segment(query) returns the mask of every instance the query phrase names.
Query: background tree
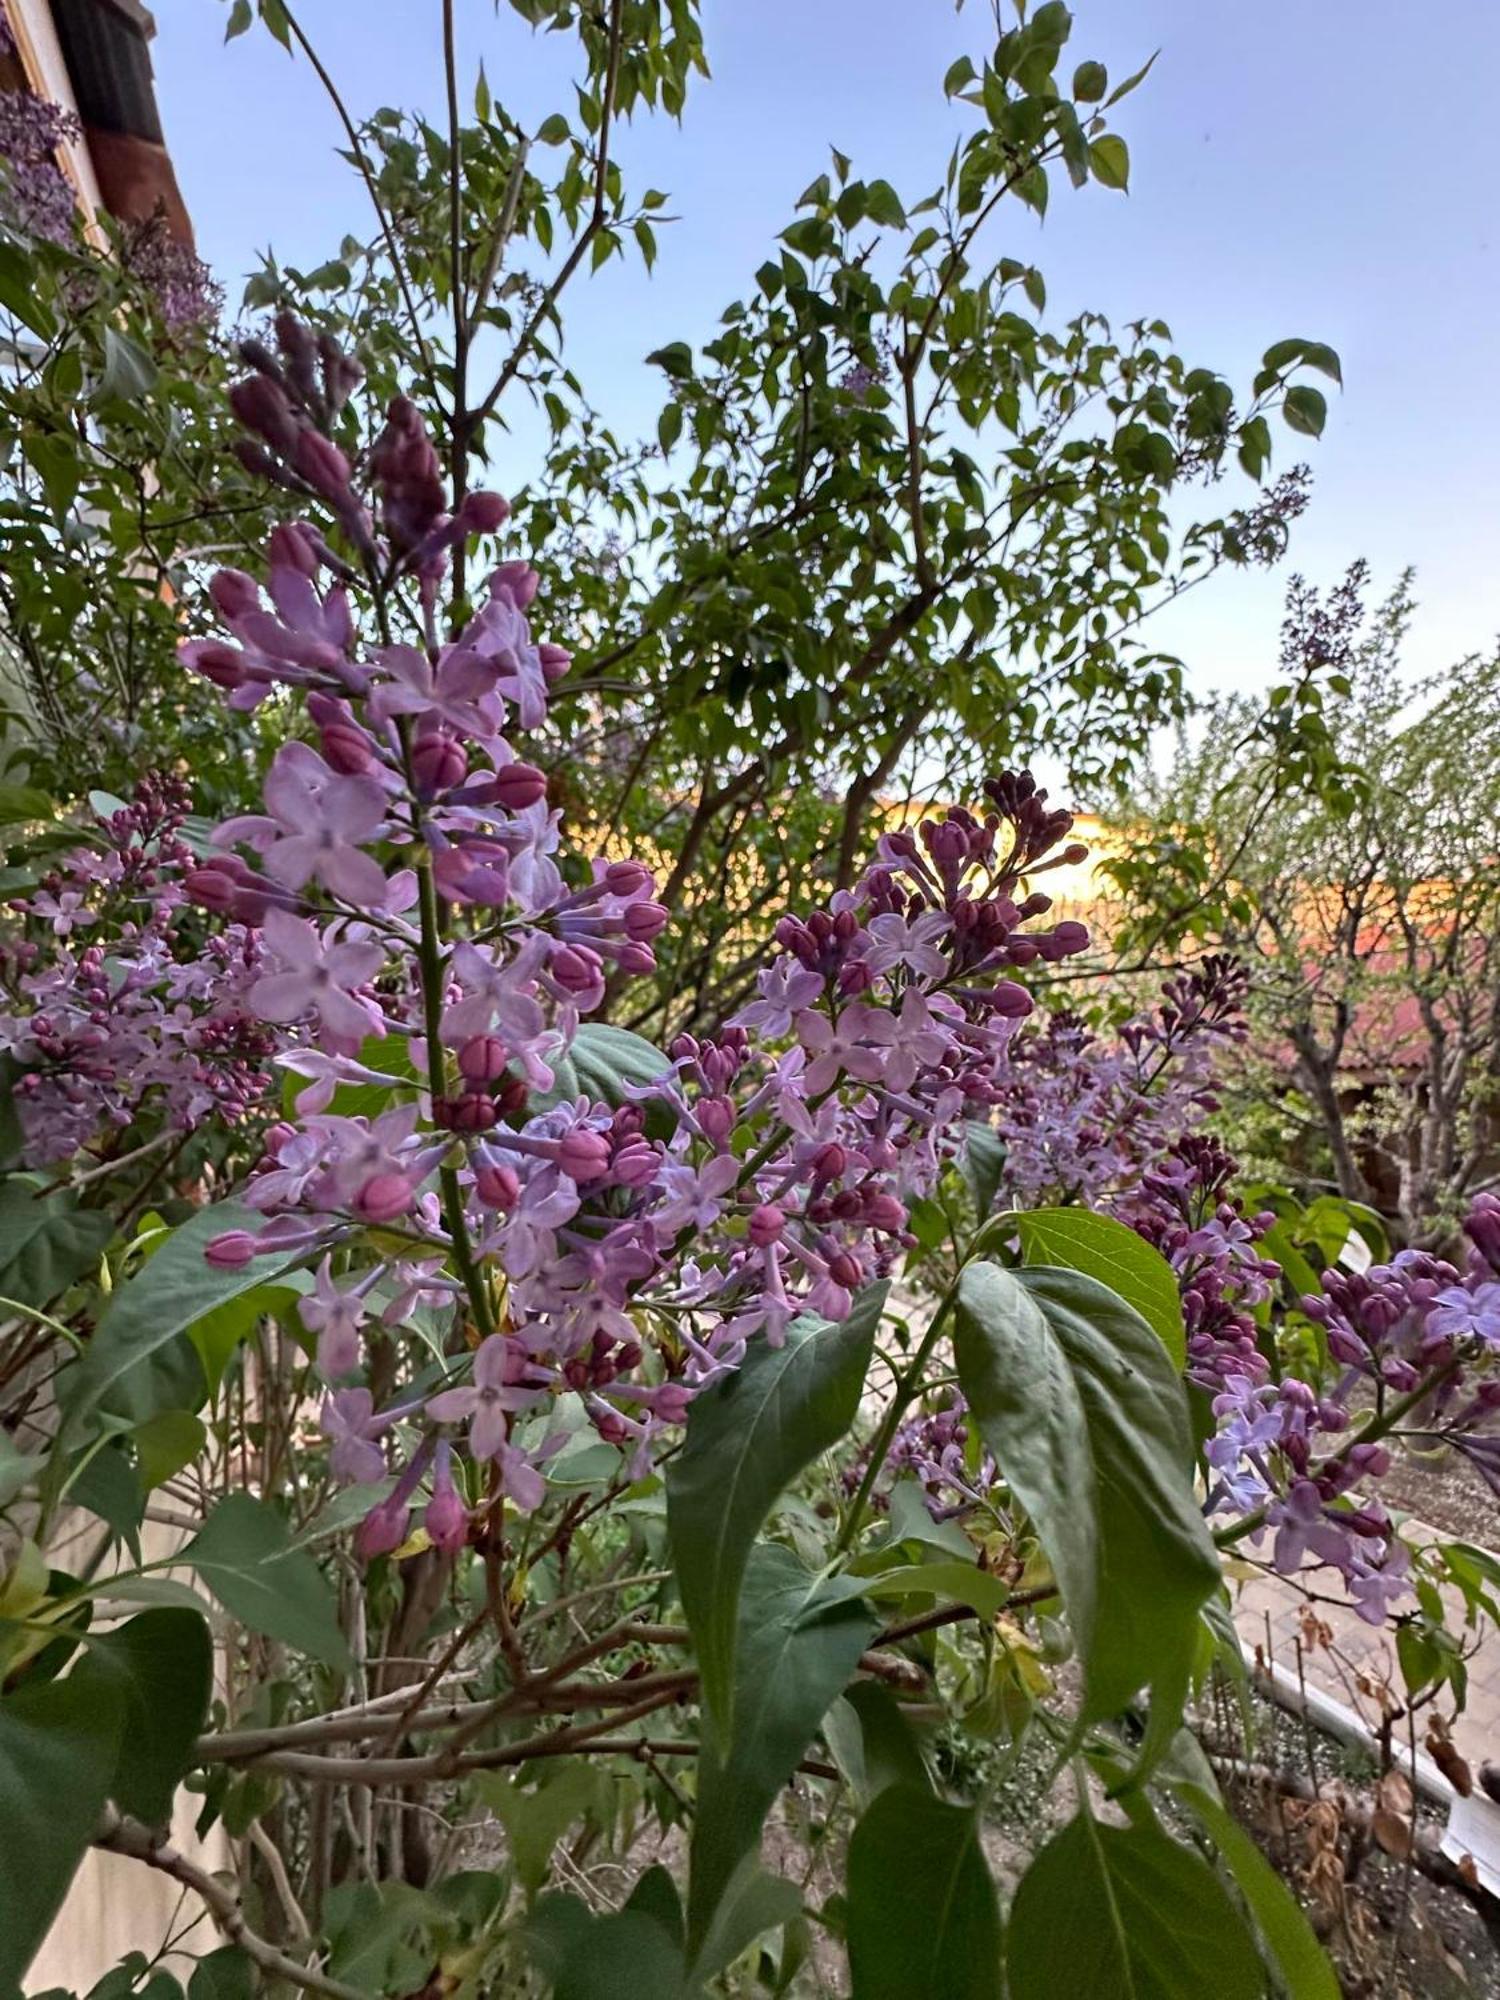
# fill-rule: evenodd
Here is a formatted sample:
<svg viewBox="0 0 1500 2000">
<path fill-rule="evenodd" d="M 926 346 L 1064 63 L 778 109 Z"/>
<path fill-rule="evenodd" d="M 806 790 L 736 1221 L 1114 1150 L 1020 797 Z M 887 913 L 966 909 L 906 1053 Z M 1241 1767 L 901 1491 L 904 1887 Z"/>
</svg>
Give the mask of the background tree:
<svg viewBox="0 0 1500 2000">
<path fill-rule="evenodd" d="M 1399 661 L 1413 606 L 1409 576 L 1371 616 L 1365 612 L 1366 570 L 1359 564 L 1324 599 L 1299 579 L 1290 588 L 1281 662 L 1288 679 L 1264 712 L 1242 696 L 1216 702 L 1145 797 L 1145 817 L 1128 825 L 1128 854 L 1111 868 L 1128 896 L 1132 917 L 1120 944 L 1125 959 L 1199 945 L 1236 952 L 1251 966 L 1256 1047 L 1235 1098 L 1260 1124 L 1258 1151 L 1298 1160 L 1305 1175 L 1384 1211 L 1413 1243 L 1447 1238 L 1468 1199 L 1494 1182 L 1496 1090 L 1500 1049 L 1500 656 L 1472 656 L 1444 674 L 1413 681 Z M 1310 765 L 1286 718 L 1301 704 L 1303 721 L 1317 723 L 1322 756 Z"/>
</svg>

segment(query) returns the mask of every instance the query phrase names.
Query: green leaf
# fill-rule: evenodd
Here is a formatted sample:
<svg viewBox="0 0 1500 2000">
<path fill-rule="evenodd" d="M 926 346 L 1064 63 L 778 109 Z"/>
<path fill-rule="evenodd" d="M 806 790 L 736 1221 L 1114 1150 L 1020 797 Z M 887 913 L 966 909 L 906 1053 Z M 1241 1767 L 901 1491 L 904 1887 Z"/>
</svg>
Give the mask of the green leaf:
<svg viewBox="0 0 1500 2000">
<path fill-rule="evenodd" d="M 537 143 L 544 145 L 555 145 L 563 143 L 569 137 L 570 127 L 567 119 L 562 113 L 553 113 L 543 120 L 535 135 Z"/>
<path fill-rule="evenodd" d="M 954 1343 L 960 1382 L 984 1437 L 1016 1499 L 1027 1509 L 1057 1578 L 1085 1669 L 1085 1714 L 1092 1719 L 1116 1714 L 1147 1682 L 1184 1691 L 1196 1650 L 1198 1609 L 1219 1581 L 1219 1565 L 1193 1491 L 1187 1406 L 1181 1383 L 1159 1338 L 1130 1307 L 1094 1279 L 1067 1270 L 1029 1269 L 1013 1273 L 982 1262 L 968 1266 L 960 1281 Z"/>
<path fill-rule="evenodd" d="M 669 453 L 680 435 L 684 419 L 682 406 L 674 401 L 663 406 L 657 425 L 658 444 L 664 454 Z"/>
<path fill-rule="evenodd" d="M 333 1592 L 311 1555 L 291 1545 L 285 1524 L 270 1506 L 242 1492 L 229 1494 L 219 1503 L 196 1538 L 182 1551 L 181 1560 L 195 1570 L 225 1609 L 249 1628 L 282 1641 L 323 1664 L 344 1669 L 349 1661 L 348 1647 L 339 1628 Z"/>
<path fill-rule="evenodd" d="M 646 355 L 646 364 L 660 366 L 673 380 L 690 380 L 694 373 L 691 347 L 685 342 L 677 341 Z"/>
<path fill-rule="evenodd" d="M 1173 1793 L 1195 1816 L 1213 1841 L 1245 1900 L 1276 1970 L 1288 2000 L 1339 2000 L 1340 1988 L 1334 1972 L 1299 1902 L 1247 1832 L 1233 1819 L 1221 1802 L 1199 1784 L 1173 1783 Z"/>
<path fill-rule="evenodd" d="M 252 1960 L 236 1946 L 226 1944 L 199 1960 L 189 1981 L 188 2000 L 254 2000 L 256 1971 Z"/>
<path fill-rule="evenodd" d="M 1112 92 L 1107 101 L 1107 106 L 1112 106 L 1134 91 L 1150 72 L 1160 52 L 1154 52 L 1144 65 L 1130 76 Z"/>
<path fill-rule="evenodd" d="M 1289 428 L 1301 434 L 1316 437 L 1321 435 L 1326 422 L 1327 404 L 1322 392 L 1308 385 L 1300 384 L 1287 389 L 1283 405 L 1283 416 Z"/>
<path fill-rule="evenodd" d="M 878 1626 L 867 1607 L 845 1589 L 809 1575 L 795 1555 L 781 1546 L 761 1543 L 751 1550 L 741 1594 L 733 1730 L 726 1754 L 721 1757 L 709 1743 L 703 1752 L 692 1841 L 688 1936 L 694 1949 L 702 1940 L 741 1859 L 757 1845 L 766 1813 L 793 1772 L 829 1707 L 849 1681 Z"/>
<path fill-rule="evenodd" d="M 1079 1207 L 1060 1207 L 1030 1211 L 1017 1216 L 1016 1227 L 1025 1263 L 1061 1266 L 1093 1277 L 1123 1298 L 1155 1330 L 1179 1370 L 1186 1364 L 1186 1336 L 1177 1278 L 1165 1258 L 1136 1232 L 1114 1218 Z"/>
<path fill-rule="evenodd" d="M 942 1996 L 942 2000 L 999 2000 L 1001 1989 L 1001 1926 L 995 1890 L 979 1843 L 977 1811 L 945 1803 L 925 1789 L 897 1782 L 882 1791 L 860 1819 L 850 1842 L 848 1861 L 848 1947 L 854 2000 L 914 2000 L 914 1996 Z M 1075 1989 L 1080 1995 L 1118 1991 L 1101 1987 Z"/>
<path fill-rule="evenodd" d="M 137 1565 L 141 1559 L 139 1532 L 144 1510 L 144 1494 L 124 1451 L 112 1443 L 94 1451 L 81 1462 L 67 1486 L 68 1498 L 106 1522 L 116 1537 L 124 1543 Z"/>
<path fill-rule="evenodd" d="M 33 787 L 17 784 L 0 784 L 0 825 L 21 825 L 52 821 L 56 808 L 50 794 Z"/>
<path fill-rule="evenodd" d="M 632 1032 L 602 1023 L 586 1022 L 580 1026 L 566 1055 L 556 1064 L 553 1087 L 545 1093 L 534 1093 L 528 1102 L 529 1115 L 581 1097 L 616 1108 L 630 1101 L 626 1091 L 657 1081 L 671 1068 L 670 1059 L 650 1042 Z"/>
<path fill-rule="evenodd" d="M 0 1699 L 0 1869 L 0 1992 L 14 1993 L 64 1897 L 105 1805 L 115 1769 L 122 1724 L 122 1708 L 118 1697 L 68 1678 L 27 1687 Z"/>
<path fill-rule="evenodd" d="M 159 371 L 148 353 L 135 341 L 113 327 L 106 327 L 103 334 L 104 358 L 101 393 L 127 401 L 136 401 L 147 395 L 156 384 Z"/>
<path fill-rule="evenodd" d="M 966 1122 L 964 1129 L 963 1175 L 975 1207 L 977 1217 L 982 1222 L 988 1217 L 995 1203 L 1004 1167 L 1005 1147 L 996 1129 L 990 1125 L 974 1120 Z"/>
<path fill-rule="evenodd" d="M 1121 1828 L 1099 1824 L 1084 1812 L 1045 1845 L 1023 1877 L 1012 1904 L 1006 1954 L 1011 2000 L 1057 2000 L 1058 1994 L 1132 1996 L 1132 2000 L 1203 2000 L 1207 1981 L 1216 2000 L 1262 2000 L 1267 1979 L 1253 1941 L 1226 1892 L 1204 1860 L 1147 1823 Z"/>
<path fill-rule="evenodd" d="M 598 1769 L 582 1758 L 557 1762 L 541 1772 L 539 1782 L 532 1784 L 502 1773 L 481 1773 L 474 1781 L 474 1790 L 505 1826 L 511 1862 L 528 1900 L 535 1897 L 546 1881 L 553 1849 L 572 1824 L 602 1802 Z"/>
<path fill-rule="evenodd" d="M 722 1971 L 763 1933 L 787 1924 L 802 1916 L 803 1896 L 794 1883 L 764 1872 L 752 1858 L 741 1867 L 716 1911 L 710 1932 L 692 1969 L 695 1983 Z"/>
<path fill-rule="evenodd" d="M 643 1910 L 627 1908 L 606 1916 L 595 1915 L 579 1898 L 553 1894 L 542 1901 L 525 1929 L 527 1942 L 538 1965 L 551 1984 L 552 2000 L 687 2000 L 681 1950 L 655 1916 Z"/>
<path fill-rule="evenodd" d="M 0 1510 L 5 1507 L 22 1492 L 38 1479 L 46 1462 L 45 1454 L 23 1454 L 17 1450 L 8 1432 L 0 1429 Z"/>
<path fill-rule="evenodd" d="M 876 1598 L 903 1598 L 918 1594 L 928 1594 L 967 1605 L 989 1622 L 1004 1610 L 1008 1596 L 1007 1586 L 993 1574 L 979 1569 L 974 1561 L 947 1561 L 903 1566 L 878 1572 L 862 1580 L 866 1594 Z"/>
<path fill-rule="evenodd" d="M 109 1793 L 121 1810 L 152 1826 L 168 1821 L 178 1783 L 191 1764 L 193 1748 L 204 1723 L 212 1690 L 213 1650 L 208 1625 L 198 1611 L 164 1608 L 144 1611 L 112 1632 L 91 1636 L 85 1656 L 70 1676 L 71 1682 L 98 1689 L 122 1705 L 124 1724 Z"/>
<path fill-rule="evenodd" d="M 967 56 L 961 56 L 952 63 L 945 75 L 943 86 L 945 94 L 951 98 L 975 80 L 977 73 L 972 59 Z"/>
<path fill-rule="evenodd" d="M 142 1490 L 148 1493 L 164 1483 L 193 1461 L 205 1447 L 207 1433 L 201 1419 L 189 1412 L 174 1410 L 161 1412 L 135 1428 L 131 1436 L 136 1449 L 138 1475 Z"/>
<path fill-rule="evenodd" d="M 71 1372 L 67 1392 L 69 1419 L 78 1420 L 99 1409 L 139 1422 L 183 1401 L 166 1393 L 174 1385 L 191 1387 L 190 1375 L 167 1351 L 194 1323 L 272 1276 L 262 1259 L 236 1270 L 218 1270 L 206 1262 L 204 1247 L 213 1236 L 261 1220 L 238 1204 L 226 1203 L 202 1209 L 179 1228 L 114 1295 L 78 1367 Z M 201 1379 L 202 1369 L 189 1345 L 185 1358 Z"/>
<path fill-rule="evenodd" d="M 1116 134 L 1104 134 L 1089 145 L 1089 161 L 1095 178 L 1105 187 L 1123 191 L 1128 188 L 1129 170 L 1129 154 L 1125 141 Z"/>
<path fill-rule="evenodd" d="M 885 226 L 900 228 L 906 225 L 906 211 L 893 187 L 882 178 L 867 184 L 864 201 L 865 212 L 870 220 Z"/>
<path fill-rule="evenodd" d="M 899 1783 L 930 1791 L 931 1781 L 918 1741 L 893 1694 L 876 1680 L 856 1681 L 833 1706 L 825 1718 L 822 1733 L 860 1808 L 866 1806 L 888 1786 Z"/>
<path fill-rule="evenodd" d="M 862 1290 L 842 1324 L 806 1318 L 794 1322 L 780 1348 L 762 1339 L 752 1345 L 741 1368 L 699 1396 L 691 1406 L 684 1445 L 667 1473 L 669 1533 L 682 1601 L 695 1641 L 706 1709 L 723 1742 L 730 1742 L 740 1584 L 751 1547 L 778 1494 L 811 1460 L 842 1437 L 854 1420 L 887 1287 L 881 1283 Z"/>
<path fill-rule="evenodd" d="M 114 1231 L 110 1217 L 100 1210 L 82 1210 L 67 1190 L 42 1195 L 40 1178 L 14 1175 L 0 1183 L 0 1295 L 30 1305 L 44 1308 L 81 1276 L 95 1268 Z"/>
<path fill-rule="evenodd" d="M 1096 61 L 1086 61 L 1076 68 L 1073 80 L 1073 96 L 1076 101 L 1084 103 L 1096 103 L 1104 97 L 1108 85 L 1107 71 L 1104 65 Z"/>
</svg>

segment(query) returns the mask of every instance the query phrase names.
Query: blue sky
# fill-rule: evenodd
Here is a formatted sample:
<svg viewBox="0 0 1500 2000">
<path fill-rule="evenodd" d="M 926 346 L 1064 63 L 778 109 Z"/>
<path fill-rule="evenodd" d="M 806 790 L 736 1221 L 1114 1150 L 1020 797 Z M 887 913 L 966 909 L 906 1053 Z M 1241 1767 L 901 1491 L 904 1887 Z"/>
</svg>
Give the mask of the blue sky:
<svg viewBox="0 0 1500 2000">
<path fill-rule="evenodd" d="M 1057 189 L 1044 226 L 1017 209 L 1008 225 L 1016 251 L 1044 269 L 1056 317 L 1088 305 L 1120 321 L 1146 314 L 1166 318 L 1183 353 L 1243 385 L 1270 341 L 1298 334 L 1334 344 L 1346 372 L 1322 443 L 1307 450 L 1317 476 L 1313 506 L 1297 530 L 1289 565 L 1326 584 L 1362 554 L 1382 586 L 1414 563 L 1421 607 L 1409 657 L 1423 671 L 1490 644 L 1500 624 L 1500 393 L 1496 381 L 1500 222 L 1494 198 L 1494 82 L 1500 74 L 1500 8 L 1491 0 L 1449 0 L 1440 37 L 1409 4 L 1369 0 L 1077 0 L 1070 58 L 1099 57 L 1118 79 L 1160 48 L 1153 75 L 1115 116 L 1132 152 L 1132 194 Z M 569 352 L 597 404 L 626 429 L 650 425 L 660 382 L 641 357 L 670 338 L 701 339 L 747 282 L 833 143 L 910 199 L 935 185 L 957 128 L 940 81 L 954 55 L 983 48 L 989 10 L 978 0 L 956 15 L 950 0 L 705 0 L 712 82 L 695 87 L 682 126 L 642 118 L 618 148 L 632 186 L 668 189 L 675 214 L 650 281 L 633 257 L 572 294 Z M 284 260 L 310 266 L 369 223 L 358 184 L 334 152 L 339 134 L 313 77 L 258 30 L 225 47 L 226 7 L 211 0 L 157 0 L 154 57 L 163 123 L 203 251 L 232 290 L 268 241 Z M 357 114 L 383 103 L 440 107 L 438 0 L 302 0 L 298 12 Z M 1199 688 L 1260 685 L 1272 673 L 1285 573 L 1216 579 L 1155 624 L 1153 640 L 1183 655 Z M 563 39 L 533 36 L 503 2 L 460 0 L 460 44 L 470 66 L 483 56 L 493 91 L 528 121 L 572 104 Z M 1290 463 L 1294 438 L 1281 434 L 1278 463 Z"/>
</svg>

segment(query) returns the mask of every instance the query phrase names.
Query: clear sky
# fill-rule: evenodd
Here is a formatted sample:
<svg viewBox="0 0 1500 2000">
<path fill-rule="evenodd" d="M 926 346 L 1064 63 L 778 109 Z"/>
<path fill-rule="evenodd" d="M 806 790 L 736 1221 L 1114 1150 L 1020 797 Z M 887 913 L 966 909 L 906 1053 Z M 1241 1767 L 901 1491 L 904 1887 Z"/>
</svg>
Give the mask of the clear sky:
<svg viewBox="0 0 1500 2000">
<path fill-rule="evenodd" d="M 1014 211 L 1015 250 L 1043 268 L 1058 318 L 1087 305 L 1122 321 L 1144 314 L 1166 318 L 1184 354 L 1245 386 L 1263 348 L 1284 335 L 1323 339 L 1341 351 L 1346 377 L 1322 443 L 1305 448 L 1317 474 L 1313 506 L 1296 531 L 1289 566 L 1326 585 L 1363 554 L 1382 588 L 1406 564 L 1416 565 L 1421 609 L 1409 657 L 1423 671 L 1490 644 L 1500 626 L 1500 377 L 1500 220 L 1495 191 L 1500 0 L 1453 0 L 1433 10 L 1393 0 L 1077 0 L 1069 61 L 1096 56 L 1120 79 L 1159 47 L 1153 75 L 1115 114 L 1133 155 L 1131 196 L 1057 186 L 1045 225 Z M 628 430 L 647 427 L 659 405 L 659 376 L 641 358 L 669 338 L 703 339 L 723 305 L 741 293 L 832 143 L 910 198 L 935 186 L 959 122 L 940 81 L 954 55 L 983 48 L 989 9 L 978 0 L 956 15 L 951 0 L 705 0 L 711 83 L 695 85 L 682 126 L 642 117 L 618 147 L 631 185 L 667 189 L 680 222 L 661 232 L 661 257 L 649 281 L 634 256 L 570 295 L 570 354 L 596 403 Z M 238 280 L 263 244 L 305 268 L 333 253 L 344 230 L 369 231 L 360 187 L 334 151 L 339 134 L 313 77 L 258 29 L 225 47 L 218 0 L 155 0 L 157 89 L 168 142 L 204 253 L 237 298 Z M 299 14 L 358 114 L 386 102 L 440 112 L 437 0 L 301 0 Z M 1159 620 L 1153 638 L 1186 658 L 1198 688 L 1259 685 L 1273 671 L 1284 574 L 1219 578 Z M 460 0 L 460 40 L 469 63 L 483 56 L 493 91 L 528 121 L 572 104 L 563 38 L 534 37 L 502 0 Z M 1277 463 L 1291 463 L 1296 438 L 1280 432 Z"/>
</svg>

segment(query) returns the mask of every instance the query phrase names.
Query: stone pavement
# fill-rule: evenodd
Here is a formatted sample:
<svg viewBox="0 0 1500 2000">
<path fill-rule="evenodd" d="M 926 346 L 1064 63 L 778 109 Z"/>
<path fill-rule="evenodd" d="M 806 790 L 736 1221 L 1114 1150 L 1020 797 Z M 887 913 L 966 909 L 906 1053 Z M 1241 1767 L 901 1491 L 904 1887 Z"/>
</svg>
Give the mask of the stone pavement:
<svg viewBox="0 0 1500 2000">
<path fill-rule="evenodd" d="M 1235 1624 L 1243 1644 L 1296 1680 L 1300 1670 L 1306 1684 L 1353 1710 L 1372 1730 L 1379 1727 L 1383 1689 L 1389 1689 L 1392 1707 L 1402 1706 L 1404 1695 L 1392 1628 L 1371 1626 L 1346 1601 L 1323 1601 L 1338 1594 L 1336 1576 L 1330 1583 L 1318 1576 L 1320 1599 L 1310 1605 L 1289 1581 L 1261 1572 L 1249 1581 L 1230 1584 L 1236 1595 Z M 1451 1729 L 1455 1745 L 1475 1770 L 1486 1759 L 1500 1766 L 1500 1635 L 1484 1627 L 1482 1644 L 1469 1661 L 1467 1705 Z M 1449 1629 L 1461 1630 L 1462 1601 L 1456 1592 L 1444 1594 L 1453 1613 Z M 1410 1520 L 1404 1530 L 1418 1540 L 1440 1538 Z M 1403 1736 L 1397 1756 L 1408 1748 Z"/>
</svg>

